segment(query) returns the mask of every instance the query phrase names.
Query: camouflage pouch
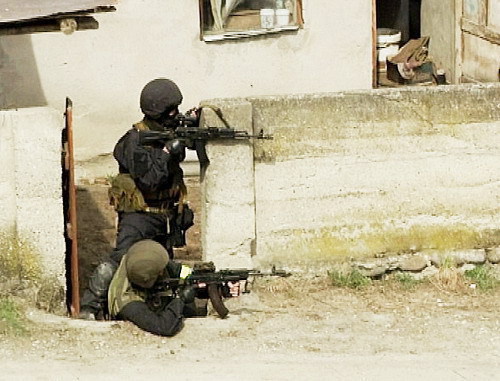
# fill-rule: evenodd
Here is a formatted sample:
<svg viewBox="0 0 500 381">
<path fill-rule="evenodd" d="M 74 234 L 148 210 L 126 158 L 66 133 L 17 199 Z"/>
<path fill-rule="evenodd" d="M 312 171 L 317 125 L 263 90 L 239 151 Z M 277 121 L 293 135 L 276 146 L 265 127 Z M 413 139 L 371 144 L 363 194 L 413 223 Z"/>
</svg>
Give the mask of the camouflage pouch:
<svg viewBox="0 0 500 381">
<path fill-rule="evenodd" d="M 147 205 L 141 192 L 138 188 L 130 174 L 120 173 L 112 179 L 110 187 L 108 191 L 108 195 L 110 203 L 115 209 L 118 212 L 130 212 L 145 211 L 147 206 Z"/>
</svg>

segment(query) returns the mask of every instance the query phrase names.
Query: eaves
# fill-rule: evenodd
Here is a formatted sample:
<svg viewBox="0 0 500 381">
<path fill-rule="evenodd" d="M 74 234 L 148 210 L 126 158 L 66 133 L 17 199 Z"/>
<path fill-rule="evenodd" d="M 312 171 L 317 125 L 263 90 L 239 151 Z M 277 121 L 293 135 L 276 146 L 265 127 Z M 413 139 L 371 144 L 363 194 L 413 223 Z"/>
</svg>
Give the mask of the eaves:
<svg viewBox="0 0 500 381">
<path fill-rule="evenodd" d="M 30 1 L 8 0 L 0 0 L 0 35 L 25 34 L 55 31 L 62 31 L 68 34 L 77 30 L 94 29 L 98 29 L 98 22 L 91 15 L 95 13 L 114 11 L 117 0 L 42 0 Z"/>
</svg>

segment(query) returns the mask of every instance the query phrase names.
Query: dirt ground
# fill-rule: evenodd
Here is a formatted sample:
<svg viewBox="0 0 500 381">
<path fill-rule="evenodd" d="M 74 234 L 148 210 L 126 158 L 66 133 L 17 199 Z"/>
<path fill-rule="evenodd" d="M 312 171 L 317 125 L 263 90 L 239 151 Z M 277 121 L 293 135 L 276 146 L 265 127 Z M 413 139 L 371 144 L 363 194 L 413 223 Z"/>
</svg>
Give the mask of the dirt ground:
<svg viewBox="0 0 500 381">
<path fill-rule="evenodd" d="M 408 289 L 396 282 L 379 281 L 361 290 L 335 288 L 330 284 L 326 273 L 311 274 L 297 273 L 288 278 L 258 278 L 252 285 L 250 293 L 225 301 L 231 313 L 227 319 L 220 319 L 212 311 L 207 318 L 187 319 L 183 330 L 175 337 L 167 338 L 151 335 L 126 322 L 88 322 L 50 314 L 34 309 L 28 310 L 29 334 L 17 337 L 0 337 L 0 380 L 161 380 L 172 378 L 179 380 L 426 380 L 495 380 L 500 372 L 500 290 L 488 293 L 475 289 L 466 289 L 460 292 L 440 291 L 430 283 Z M 79 224 L 83 279 L 99 257 L 110 249 L 114 238 L 113 213 L 105 208 L 104 186 L 95 185 L 79 191 Z M 199 249 L 194 244 L 181 254 L 188 259 L 199 259 Z M 196 225 L 191 234 L 195 240 L 199 234 Z"/>
<path fill-rule="evenodd" d="M 231 314 L 224 321 L 212 313 L 206 318 L 187 319 L 183 330 L 173 338 L 158 337 L 144 332 L 127 322 L 88 322 L 47 314 L 34 309 L 27 314 L 32 322 L 29 336 L 2 338 L 0 345 L 1 380 L 133 380 L 142 379 L 163 380 L 172 377 L 179 380 L 197 379 L 220 380 L 496 380 L 500 371 L 500 344 L 499 293 L 485 294 L 473 291 L 458 294 L 441 292 L 431 286 L 410 290 L 381 283 L 360 291 L 334 288 L 329 285 L 324 275 L 315 278 L 295 276 L 285 279 L 257 280 L 251 293 L 226 301 Z"/>
</svg>

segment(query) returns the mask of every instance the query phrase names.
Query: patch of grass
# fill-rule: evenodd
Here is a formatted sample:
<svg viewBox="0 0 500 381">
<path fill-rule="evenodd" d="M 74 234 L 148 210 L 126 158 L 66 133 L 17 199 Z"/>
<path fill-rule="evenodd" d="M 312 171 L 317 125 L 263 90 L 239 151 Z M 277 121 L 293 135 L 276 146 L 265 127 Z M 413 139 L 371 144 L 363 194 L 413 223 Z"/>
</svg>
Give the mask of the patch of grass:
<svg viewBox="0 0 500 381">
<path fill-rule="evenodd" d="M 439 272 L 432 277 L 430 281 L 435 287 L 441 291 L 450 292 L 462 292 L 466 290 L 466 286 L 464 276 L 456 267 L 441 266 Z"/>
<path fill-rule="evenodd" d="M 455 262 L 453 258 L 448 256 L 445 256 L 442 260 L 441 266 L 440 267 L 444 269 L 446 269 L 455 268 L 456 266 Z"/>
<path fill-rule="evenodd" d="M 37 280 L 41 272 L 40 270 L 39 255 L 29 243 L 23 240 L 7 234 L 0 234 L 0 279 Z"/>
<path fill-rule="evenodd" d="M 464 275 L 470 282 L 477 285 L 480 290 L 492 290 L 500 284 L 500 280 L 496 278 L 496 277 L 489 266 L 480 265 L 473 268 L 475 269 L 465 271 Z"/>
<path fill-rule="evenodd" d="M 422 281 L 417 279 L 416 279 L 409 274 L 405 273 L 397 273 L 395 276 L 395 280 L 405 289 L 412 289 L 416 287 L 418 285 L 422 283 Z"/>
<path fill-rule="evenodd" d="M 13 301 L 7 298 L 0 298 L 0 334 L 8 335 L 6 334 L 20 335 L 25 334 L 27 330 L 23 315 L 19 310 Z"/>
<path fill-rule="evenodd" d="M 371 284 L 371 279 L 364 275 L 357 269 L 351 269 L 347 271 L 340 270 L 334 269 L 336 270 L 329 271 L 328 274 L 333 286 L 338 287 L 344 287 L 348 288 L 357 289 L 364 287 Z"/>
</svg>

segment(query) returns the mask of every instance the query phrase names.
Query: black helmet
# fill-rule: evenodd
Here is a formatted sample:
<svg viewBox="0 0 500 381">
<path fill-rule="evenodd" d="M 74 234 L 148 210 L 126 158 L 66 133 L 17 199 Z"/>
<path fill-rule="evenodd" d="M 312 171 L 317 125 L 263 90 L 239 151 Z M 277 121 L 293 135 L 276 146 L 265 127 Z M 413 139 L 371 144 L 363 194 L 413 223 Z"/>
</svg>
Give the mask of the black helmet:
<svg viewBox="0 0 500 381">
<path fill-rule="evenodd" d="M 159 78 L 149 82 L 143 89 L 140 96 L 140 108 L 145 115 L 153 119 L 159 118 L 165 111 L 169 111 L 181 104 L 183 98 L 180 90 L 174 82 L 168 79 L 163 78 Z"/>
</svg>

